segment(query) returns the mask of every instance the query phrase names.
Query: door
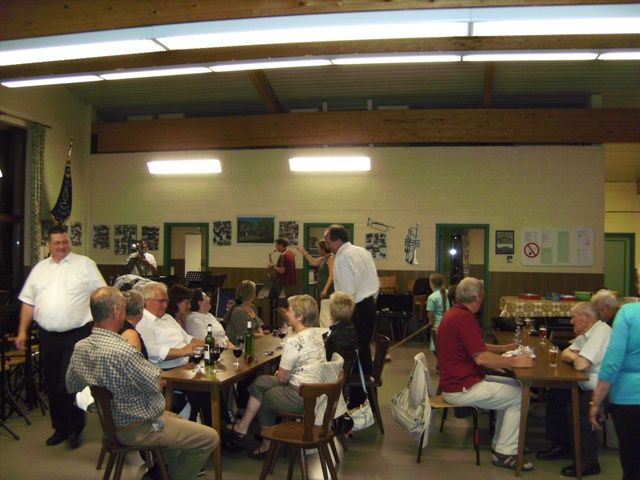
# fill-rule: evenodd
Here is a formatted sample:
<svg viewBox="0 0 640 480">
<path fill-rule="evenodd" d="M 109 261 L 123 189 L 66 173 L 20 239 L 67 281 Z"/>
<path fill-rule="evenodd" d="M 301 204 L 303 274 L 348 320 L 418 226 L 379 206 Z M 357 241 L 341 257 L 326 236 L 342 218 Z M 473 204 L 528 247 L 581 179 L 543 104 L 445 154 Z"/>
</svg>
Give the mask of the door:
<svg viewBox="0 0 640 480">
<path fill-rule="evenodd" d="M 202 250 L 201 246 L 202 242 L 202 235 L 198 234 L 185 234 L 185 250 L 184 254 L 185 262 L 185 272 L 196 271 L 203 271 L 202 256 Z"/>
<path fill-rule="evenodd" d="M 304 239 L 303 246 L 312 256 L 317 258 L 319 256 L 318 247 L 318 242 L 324 239 L 324 233 L 326 228 L 336 223 L 304 223 Z M 317 271 L 309 265 L 308 261 L 304 258 L 303 263 L 303 285 L 304 293 L 312 295 L 317 300 L 318 296 L 315 288 L 317 276 Z M 352 223 L 341 223 L 347 230 L 352 244 L 353 238 L 354 227 Z"/>
<path fill-rule="evenodd" d="M 605 233 L 604 266 L 604 281 L 605 285 L 609 290 L 618 291 L 620 296 L 636 296 L 635 285 L 635 233 Z"/>
<path fill-rule="evenodd" d="M 471 276 L 484 281 L 485 292 L 489 291 L 488 259 L 489 255 L 489 225 L 483 224 L 436 224 L 436 271 L 444 276 L 448 286 L 453 275 L 461 279 L 465 276 Z M 483 301 L 482 314 L 483 325 L 487 327 L 488 306 L 488 297 L 486 294 Z"/>
<path fill-rule="evenodd" d="M 209 267 L 209 223 L 164 223 L 164 256 L 163 275 L 175 275 L 182 279 L 187 271 L 206 271 Z M 186 242 L 189 235 L 200 236 L 200 257 L 198 265 L 193 264 L 194 270 L 186 270 Z M 198 249 L 194 244 L 193 249 Z"/>
</svg>

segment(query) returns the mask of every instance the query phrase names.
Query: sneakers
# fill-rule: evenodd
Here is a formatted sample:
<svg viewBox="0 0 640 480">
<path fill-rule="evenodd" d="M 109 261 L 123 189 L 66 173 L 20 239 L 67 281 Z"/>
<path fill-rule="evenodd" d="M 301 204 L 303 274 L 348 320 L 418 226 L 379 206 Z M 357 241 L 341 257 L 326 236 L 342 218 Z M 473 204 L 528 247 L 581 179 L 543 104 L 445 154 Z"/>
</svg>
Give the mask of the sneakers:
<svg viewBox="0 0 640 480">
<path fill-rule="evenodd" d="M 497 452 L 493 452 L 492 463 L 495 466 L 516 470 L 517 459 L 517 455 L 509 455 L 501 454 Z M 529 462 L 525 462 L 522 466 L 522 471 L 530 471 L 534 468 L 533 464 Z"/>
</svg>

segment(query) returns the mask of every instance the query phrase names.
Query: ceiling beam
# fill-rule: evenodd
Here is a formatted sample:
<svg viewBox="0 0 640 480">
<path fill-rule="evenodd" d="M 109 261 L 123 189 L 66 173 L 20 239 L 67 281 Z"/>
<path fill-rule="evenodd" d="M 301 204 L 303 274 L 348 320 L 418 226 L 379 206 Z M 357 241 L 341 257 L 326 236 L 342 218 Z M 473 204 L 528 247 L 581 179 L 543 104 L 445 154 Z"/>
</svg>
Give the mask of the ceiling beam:
<svg viewBox="0 0 640 480">
<path fill-rule="evenodd" d="M 612 35 L 513 36 L 499 37 L 462 37 L 411 39 L 345 41 L 238 47 L 212 48 L 118 56 L 0 67 L 0 79 L 4 80 L 66 74 L 99 72 L 126 69 L 145 68 L 235 61 L 256 59 L 306 56 L 354 54 L 374 54 L 416 52 L 486 51 L 497 50 L 522 50 L 635 49 L 640 48 L 640 34 L 620 34 Z"/>
<path fill-rule="evenodd" d="M 461 109 L 457 110 L 412 110 L 300 113 L 242 116 L 214 118 L 195 118 L 94 124 L 92 128 L 94 153 L 106 153 L 237 148 L 284 147 L 290 146 L 305 147 L 327 145 L 349 145 L 464 144 L 505 144 L 522 143 L 545 144 L 628 142 L 640 142 L 640 109 Z"/>
<path fill-rule="evenodd" d="M 280 101 L 267 78 L 267 77 L 263 70 L 255 70 L 253 71 L 248 71 L 247 74 L 257 90 L 270 113 L 284 113 L 285 111 Z"/>
<path fill-rule="evenodd" d="M 323 0 L 310 1 L 290 0 L 248 0 L 240 1 L 218 0 L 197 1 L 173 0 L 168 1 L 150 0 L 120 0 L 98 1 L 76 0 L 1 0 L 0 5 L 0 17 L 2 21 L 0 40 L 7 40 L 96 31 L 195 22 L 276 16 L 418 9 L 428 9 L 520 6 L 606 4 L 636 3 L 631 0 L 484 0 L 480 2 L 473 0 Z"/>
</svg>

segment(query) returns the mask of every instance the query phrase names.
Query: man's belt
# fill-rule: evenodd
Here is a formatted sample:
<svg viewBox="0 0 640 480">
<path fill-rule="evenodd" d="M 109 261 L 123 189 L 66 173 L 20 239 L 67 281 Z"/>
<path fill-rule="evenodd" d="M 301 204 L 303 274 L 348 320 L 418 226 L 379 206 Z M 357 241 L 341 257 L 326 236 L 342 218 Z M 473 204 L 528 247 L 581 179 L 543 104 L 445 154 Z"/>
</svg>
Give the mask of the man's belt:
<svg viewBox="0 0 640 480">
<path fill-rule="evenodd" d="M 145 420 L 141 421 L 137 421 L 125 426 L 115 428 L 117 432 L 122 432 L 126 431 L 131 430 L 140 426 L 147 422 L 148 422 L 148 420 Z"/>
</svg>

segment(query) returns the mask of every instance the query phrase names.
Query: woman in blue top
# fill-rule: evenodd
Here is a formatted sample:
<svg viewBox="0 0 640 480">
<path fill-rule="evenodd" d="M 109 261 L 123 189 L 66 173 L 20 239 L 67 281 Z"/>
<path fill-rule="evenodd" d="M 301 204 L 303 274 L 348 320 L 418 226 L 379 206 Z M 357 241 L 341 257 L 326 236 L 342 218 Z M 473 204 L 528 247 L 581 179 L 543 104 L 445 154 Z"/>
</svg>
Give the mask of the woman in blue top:
<svg viewBox="0 0 640 480">
<path fill-rule="evenodd" d="M 609 344 L 598 375 L 598 382 L 590 404 L 589 417 L 593 425 L 599 429 L 604 413 L 601 407 L 608 393 L 613 421 L 619 441 L 619 451 L 624 480 L 636 479 L 640 478 L 640 423 L 640 302 L 623 305 L 616 315 Z"/>
<path fill-rule="evenodd" d="M 449 309 L 450 306 L 447 295 L 447 290 L 444 284 L 445 282 L 444 278 L 441 274 L 435 273 L 429 277 L 430 286 L 433 292 L 428 298 L 427 303 L 427 308 L 428 326 L 432 327 L 430 348 L 437 356 L 435 339 L 437 336 L 437 330 L 445 311 Z"/>
</svg>

